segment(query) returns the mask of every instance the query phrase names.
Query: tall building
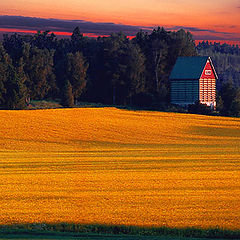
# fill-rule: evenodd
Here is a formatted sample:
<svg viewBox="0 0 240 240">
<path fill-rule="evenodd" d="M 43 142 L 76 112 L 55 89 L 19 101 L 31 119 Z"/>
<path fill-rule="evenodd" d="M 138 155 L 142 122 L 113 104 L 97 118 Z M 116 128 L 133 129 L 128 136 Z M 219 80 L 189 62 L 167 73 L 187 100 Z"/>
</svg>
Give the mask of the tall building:
<svg viewBox="0 0 240 240">
<path fill-rule="evenodd" d="M 216 81 L 218 78 L 211 59 L 210 57 L 178 57 L 170 76 L 171 86 L 171 103 L 181 105 L 185 105 L 194 104 L 197 100 L 201 103 L 209 106 L 214 109 L 216 108 Z"/>
</svg>

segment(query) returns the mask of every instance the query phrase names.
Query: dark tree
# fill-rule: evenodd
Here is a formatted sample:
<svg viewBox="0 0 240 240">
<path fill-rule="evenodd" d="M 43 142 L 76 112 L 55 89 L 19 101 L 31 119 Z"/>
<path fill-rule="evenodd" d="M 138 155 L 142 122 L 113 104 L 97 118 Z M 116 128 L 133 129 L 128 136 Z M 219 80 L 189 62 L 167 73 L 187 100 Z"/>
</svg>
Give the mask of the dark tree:
<svg viewBox="0 0 240 240">
<path fill-rule="evenodd" d="M 68 39 L 60 39 L 57 43 L 57 44 L 54 56 L 54 73 L 56 77 L 56 84 L 58 89 L 59 89 L 58 93 L 59 93 L 58 97 L 62 98 L 61 97 L 63 87 L 64 89 L 65 83 L 66 73 L 67 59 L 67 55 L 70 51 L 70 40 Z"/>
<path fill-rule="evenodd" d="M 123 86 L 125 90 L 123 95 L 122 97 L 124 101 L 124 104 L 128 104 L 132 105 L 132 97 L 137 94 L 144 92 L 145 88 L 145 63 L 146 59 L 139 46 L 135 44 L 129 43 L 127 49 L 125 63 L 127 67 L 126 70 L 125 75 L 123 79 Z"/>
<path fill-rule="evenodd" d="M 8 78 L 7 77 L 8 66 L 11 64 L 11 60 L 9 56 L 4 49 L 1 43 L 0 45 L 0 108 L 3 108 L 5 104 L 6 94 L 6 90 L 7 92 L 6 85 L 5 87 Z"/>
<path fill-rule="evenodd" d="M 53 58 L 54 52 L 53 50 L 49 51 L 48 49 L 40 49 L 36 47 L 31 47 L 30 44 L 25 44 L 23 52 L 24 53 L 23 58 L 25 64 L 24 66 L 24 70 L 27 76 L 26 85 L 30 93 L 31 98 L 36 99 L 42 99 L 48 96 L 48 92 L 56 92 L 57 90 L 55 79 L 55 76 L 53 72 Z"/>
<path fill-rule="evenodd" d="M 71 36 L 71 52 L 75 53 L 79 51 L 82 52 L 83 52 L 84 48 L 84 46 L 86 43 L 85 39 L 86 39 L 81 32 L 79 28 L 80 27 L 76 27 L 73 32 Z"/>
<path fill-rule="evenodd" d="M 42 31 L 44 32 L 38 31 L 34 36 L 31 41 L 31 45 L 36 47 L 40 49 L 45 49 L 45 48 L 49 50 L 54 49 L 56 48 L 57 40 L 56 35 L 54 33 L 48 34 L 51 32 L 49 31 Z"/>
<path fill-rule="evenodd" d="M 2 45 L 0 45 L 0 107 L 6 109 L 22 109 L 26 107 L 25 99 L 27 94 L 27 92 L 25 84 L 24 84 L 26 79 L 24 74 L 23 73 L 22 69 L 23 71 L 22 61 L 19 62 L 19 66 L 16 68 L 13 66 L 12 61 L 8 54 L 5 51 Z"/>
<path fill-rule="evenodd" d="M 68 53 L 67 56 L 66 76 L 67 80 L 68 79 L 72 86 L 72 89 L 74 100 L 78 100 L 81 95 L 83 92 L 86 86 L 87 80 L 87 74 L 88 64 L 84 58 L 81 52 L 80 52 L 73 53 Z"/>
<path fill-rule="evenodd" d="M 221 98 L 223 102 L 223 106 L 221 112 L 219 112 L 223 115 L 230 116 L 236 116 L 234 117 L 240 116 L 240 89 L 235 87 L 234 86 L 232 82 L 228 82 L 224 84 L 223 85 L 220 92 Z"/>
<path fill-rule="evenodd" d="M 99 50 L 97 53 L 96 63 L 97 73 L 98 78 L 96 78 L 94 83 L 98 92 L 96 92 L 97 97 L 97 101 L 100 101 L 104 103 L 113 103 L 111 104 L 121 103 L 121 93 L 123 89 L 124 82 L 124 78 L 126 75 L 127 68 L 126 59 L 127 52 L 129 41 L 125 35 L 121 33 L 116 34 L 112 34 L 110 37 L 98 38 Z"/>
<path fill-rule="evenodd" d="M 17 63 L 23 55 L 23 47 L 24 43 L 30 42 L 32 38 L 32 36 L 23 36 L 15 33 L 10 36 L 6 35 L 4 35 L 3 41 L 3 45 L 5 49 L 10 56 L 13 62 L 13 64 Z"/>
<path fill-rule="evenodd" d="M 73 107 L 74 105 L 74 99 L 73 94 L 72 87 L 71 83 L 67 80 L 66 81 L 63 89 L 62 100 L 62 105 L 66 107 Z"/>
<path fill-rule="evenodd" d="M 155 84 L 155 88 L 157 92 L 158 92 L 160 88 L 161 80 L 163 80 L 164 76 L 167 55 L 168 55 L 168 39 L 169 37 L 166 31 L 162 28 L 158 28 L 157 30 L 152 30 L 154 31 L 150 34 L 150 38 L 151 46 L 150 44 L 151 50 L 151 57 L 153 65 Z"/>
<path fill-rule="evenodd" d="M 8 72 L 7 70 L 8 76 L 7 74 L 8 80 L 6 83 L 6 87 L 7 91 L 6 92 L 5 105 L 6 109 L 24 109 L 26 106 L 26 100 L 27 92 L 26 87 L 24 84 L 24 79 L 21 78 L 21 74 L 17 73 L 19 72 L 15 70 L 14 67 L 9 65 Z"/>
</svg>

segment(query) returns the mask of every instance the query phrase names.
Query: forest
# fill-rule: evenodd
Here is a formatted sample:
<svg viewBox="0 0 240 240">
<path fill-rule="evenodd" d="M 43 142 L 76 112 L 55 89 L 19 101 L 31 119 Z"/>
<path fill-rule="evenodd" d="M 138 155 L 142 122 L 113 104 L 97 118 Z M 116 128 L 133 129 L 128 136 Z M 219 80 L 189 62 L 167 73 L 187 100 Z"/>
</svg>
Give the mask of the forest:
<svg viewBox="0 0 240 240">
<path fill-rule="evenodd" d="M 69 38 L 59 39 L 50 31 L 38 32 L 34 35 L 21 35 L 16 33 L 11 35 L 5 35 L 0 45 L 0 109 L 24 109 L 33 100 L 51 99 L 60 101 L 61 105 L 65 107 L 72 107 L 79 102 L 91 102 L 114 105 L 130 106 L 163 110 L 179 109 L 170 104 L 170 87 L 169 76 L 178 56 L 211 56 L 219 77 L 217 85 L 217 102 L 219 114 L 229 116 L 240 116 L 240 51 L 238 46 L 232 46 L 225 44 L 202 42 L 196 46 L 191 33 L 182 30 L 176 31 L 167 31 L 163 28 L 159 27 L 148 34 L 141 30 L 131 40 L 121 32 L 112 34 L 107 37 L 90 38 L 83 35 L 77 26 Z M 190 111 L 202 113 L 210 112 L 209 109 L 196 103 L 196 107 L 192 107 Z"/>
</svg>

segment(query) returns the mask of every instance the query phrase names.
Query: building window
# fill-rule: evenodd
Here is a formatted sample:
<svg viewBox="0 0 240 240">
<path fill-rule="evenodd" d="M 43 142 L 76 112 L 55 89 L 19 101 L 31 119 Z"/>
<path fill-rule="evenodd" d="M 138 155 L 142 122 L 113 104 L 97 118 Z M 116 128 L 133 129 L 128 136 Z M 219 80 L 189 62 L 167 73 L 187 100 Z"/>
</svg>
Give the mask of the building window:
<svg viewBox="0 0 240 240">
<path fill-rule="evenodd" d="M 210 70 L 205 70 L 205 75 L 211 75 L 212 71 Z"/>
</svg>

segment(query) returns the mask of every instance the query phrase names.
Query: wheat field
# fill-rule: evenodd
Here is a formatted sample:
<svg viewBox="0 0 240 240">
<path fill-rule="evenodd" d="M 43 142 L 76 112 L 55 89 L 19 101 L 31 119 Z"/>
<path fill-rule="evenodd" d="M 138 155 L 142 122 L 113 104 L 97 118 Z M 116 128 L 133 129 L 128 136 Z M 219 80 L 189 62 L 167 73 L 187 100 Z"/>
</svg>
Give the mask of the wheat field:
<svg viewBox="0 0 240 240">
<path fill-rule="evenodd" d="M 27 223 L 58 223 L 63 222 L 84 224 L 89 223 L 134 225 L 144 226 L 193 227 L 207 228 L 216 227 L 240 230 L 240 119 L 171 113 L 120 110 L 115 108 L 82 108 L 75 109 L 30 110 L 26 111 L 0 111 L 0 224 Z"/>
</svg>

